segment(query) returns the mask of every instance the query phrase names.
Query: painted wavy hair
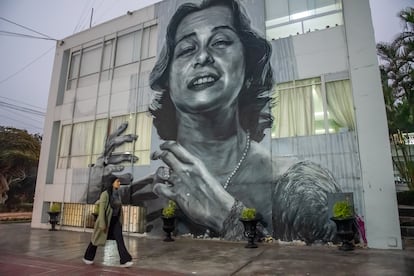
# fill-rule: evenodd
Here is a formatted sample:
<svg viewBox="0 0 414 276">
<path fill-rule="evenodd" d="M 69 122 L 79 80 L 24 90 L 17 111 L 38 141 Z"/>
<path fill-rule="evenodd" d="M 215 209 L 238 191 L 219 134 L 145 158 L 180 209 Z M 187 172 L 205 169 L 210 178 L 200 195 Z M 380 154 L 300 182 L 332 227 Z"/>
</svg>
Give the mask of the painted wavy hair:
<svg viewBox="0 0 414 276">
<path fill-rule="evenodd" d="M 271 98 L 270 91 L 273 85 L 273 78 L 272 69 L 270 64 L 271 50 L 271 46 L 267 40 L 262 37 L 251 28 L 249 19 L 244 11 L 242 6 L 235 0 L 205 0 L 199 5 L 187 3 L 180 6 L 172 17 L 167 28 L 165 42 L 159 57 L 150 75 L 150 86 L 152 90 L 156 91 L 152 102 L 149 108 L 150 112 L 154 118 L 154 124 L 161 139 L 166 140 L 176 140 L 177 132 L 176 111 L 171 99 L 169 91 L 168 75 L 170 71 L 170 67 L 175 45 L 175 37 L 177 28 L 183 18 L 192 13 L 200 11 L 213 6 L 226 6 L 230 8 L 233 16 L 235 29 L 244 47 L 245 65 L 246 63 L 244 84 L 239 95 L 239 117 L 242 129 L 250 131 L 251 139 L 260 142 L 264 136 L 264 130 L 271 127 L 273 119 L 270 112 L 270 108 L 265 108 L 271 103 Z"/>
</svg>

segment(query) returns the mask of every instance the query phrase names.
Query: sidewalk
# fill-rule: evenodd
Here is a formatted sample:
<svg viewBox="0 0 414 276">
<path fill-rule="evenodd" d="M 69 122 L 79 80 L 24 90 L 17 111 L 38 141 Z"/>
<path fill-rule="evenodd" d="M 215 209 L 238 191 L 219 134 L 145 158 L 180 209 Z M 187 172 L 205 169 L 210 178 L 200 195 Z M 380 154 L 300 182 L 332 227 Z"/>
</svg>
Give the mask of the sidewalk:
<svg viewBox="0 0 414 276">
<path fill-rule="evenodd" d="M 245 242 L 231 242 L 208 240 L 196 240 L 184 237 L 176 238 L 175 242 L 168 243 L 158 239 L 131 236 L 125 235 L 125 242 L 133 258 L 134 265 L 129 268 L 119 268 L 119 258 L 114 241 L 108 241 L 105 248 L 98 248 L 95 264 L 86 266 L 81 260 L 90 238 L 90 233 L 67 231 L 62 230 L 53 232 L 45 229 L 31 229 L 29 223 L 16 223 L 6 224 L 2 223 L 0 227 L 1 238 L 0 243 L 0 275 L 149 275 L 303 275 L 414 275 L 414 250 L 379 250 L 358 248 L 353 251 L 345 252 L 339 251 L 336 247 L 326 246 L 310 246 L 267 244 L 261 244 L 255 249 L 244 249 Z"/>
</svg>

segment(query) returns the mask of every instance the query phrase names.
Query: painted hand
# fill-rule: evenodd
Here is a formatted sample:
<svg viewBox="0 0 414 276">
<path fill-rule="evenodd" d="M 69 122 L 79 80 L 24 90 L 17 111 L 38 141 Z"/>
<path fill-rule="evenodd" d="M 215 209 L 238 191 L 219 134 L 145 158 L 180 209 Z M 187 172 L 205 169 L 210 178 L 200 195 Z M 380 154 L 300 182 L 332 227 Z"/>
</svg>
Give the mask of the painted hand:
<svg viewBox="0 0 414 276">
<path fill-rule="evenodd" d="M 234 198 L 227 192 L 212 174 L 208 171 L 203 162 L 191 154 L 176 142 L 168 141 L 160 146 L 161 151 L 152 154 L 154 159 L 160 159 L 172 169 L 168 178 L 168 185 L 161 176 L 154 186 L 154 191 L 157 195 L 164 196 L 175 201 L 186 216 L 196 223 L 212 229 L 216 231 L 220 231 L 223 223 L 229 212 L 234 202 Z"/>
<path fill-rule="evenodd" d="M 122 172 L 125 168 L 119 163 L 126 161 L 135 163 L 139 158 L 129 153 L 113 154 L 114 150 L 125 143 L 129 143 L 134 141 L 139 137 L 133 134 L 121 135 L 129 125 L 126 121 L 114 132 L 108 136 L 105 144 L 104 153 L 98 157 L 95 163 L 91 165 L 89 184 L 88 186 L 86 202 L 89 204 L 95 203 L 99 199 L 99 195 L 102 190 L 103 184 L 102 179 L 114 172 Z M 121 183 L 131 183 L 132 179 L 132 175 L 128 173 L 126 174 L 120 175 Z"/>
</svg>

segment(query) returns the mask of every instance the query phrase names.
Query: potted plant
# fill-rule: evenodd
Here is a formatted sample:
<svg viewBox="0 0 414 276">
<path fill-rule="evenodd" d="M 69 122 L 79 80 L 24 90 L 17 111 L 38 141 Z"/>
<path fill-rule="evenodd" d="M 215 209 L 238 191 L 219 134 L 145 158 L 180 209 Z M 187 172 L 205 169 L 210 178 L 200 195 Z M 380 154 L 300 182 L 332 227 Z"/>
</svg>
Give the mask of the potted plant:
<svg viewBox="0 0 414 276">
<path fill-rule="evenodd" d="M 48 213 L 49 215 L 49 222 L 51 225 L 51 229 L 48 230 L 51 231 L 57 231 L 57 229 L 55 227 L 56 225 L 59 221 L 59 215 L 61 211 L 61 204 L 56 202 L 52 202 L 50 205 Z"/>
<path fill-rule="evenodd" d="M 175 202 L 171 200 L 169 200 L 167 206 L 162 209 L 162 216 L 161 216 L 163 220 L 163 229 L 166 233 L 166 238 L 163 240 L 166 242 L 170 242 L 175 240 L 171 237 L 171 232 L 173 232 L 175 228 L 175 226 L 176 210 L 177 206 Z"/>
<path fill-rule="evenodd" d="M 245 248 L 256 248 L 258 247 L 254 242 L 257 233 L 256 230 L 257 224 L 259 220 L 259 218 L 256 212 L 256 208 L 243 208 L 239 220 L 243 223 L 244 229 L 244 235 L 248 240 L 248 242 Z"/>
<path fill-rule="evenodd" d="M 354 214 L 353 207 L 348 200 L 342 200 L 336 202 L 333 206 L 333 215 L 330 219 L 335 222 L 337 229 L 337 235 L 339 239 L 340 239 L 342 243 L 339 247 L 339 249 L 345 251 L 349 251 L 354 249 L 354 245 L 352 241 L 355 235 L 353 224 L 354 226 L 355 220 Z"/>
</svg>

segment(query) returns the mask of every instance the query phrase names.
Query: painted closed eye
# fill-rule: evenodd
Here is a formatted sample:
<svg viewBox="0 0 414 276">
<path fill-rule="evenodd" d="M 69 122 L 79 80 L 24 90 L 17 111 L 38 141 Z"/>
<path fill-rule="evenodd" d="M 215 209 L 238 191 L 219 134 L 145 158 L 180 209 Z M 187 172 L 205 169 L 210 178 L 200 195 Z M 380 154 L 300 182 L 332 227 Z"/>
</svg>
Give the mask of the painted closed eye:
<svg viewBox="0 0 414 276">
<path fill-rule="evenodd" d="M 214 40 L 211 44 L 212 47 L 221 49 L 224 48 L 225 48 L 233 44 L 233 41 L 225 39 L 217 39 L 219 40 Z"/>
<path fill-rule="evenodd" d="M 192 45 L 190 45 L 183 47 L 178 47 L 180 48 L 176 49 L 176 57 L 178 57 L 185 56 L 190 54 L 194 51 L 196 47 Z"/>
</svg>

